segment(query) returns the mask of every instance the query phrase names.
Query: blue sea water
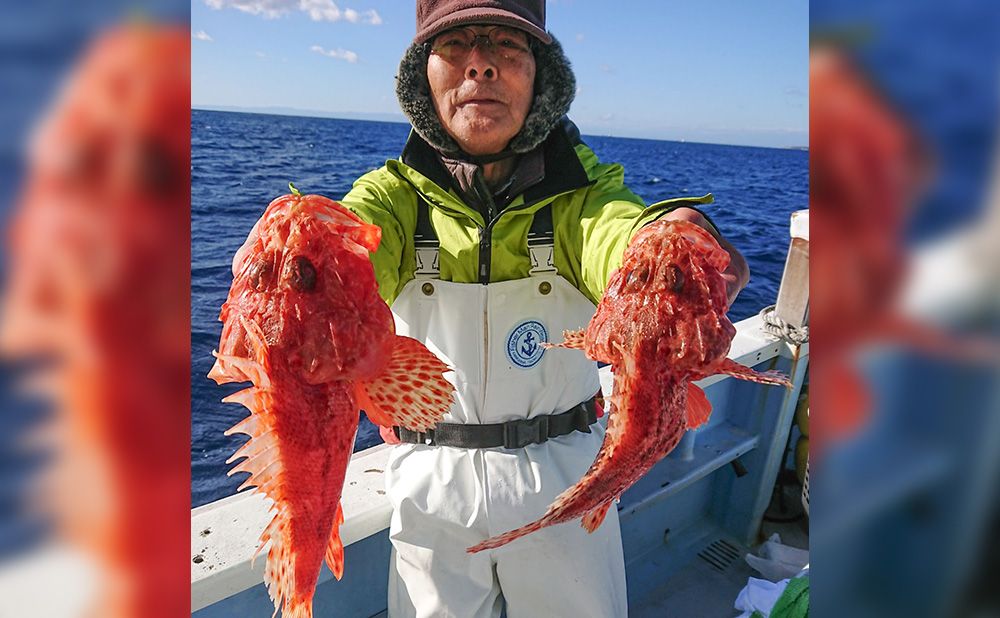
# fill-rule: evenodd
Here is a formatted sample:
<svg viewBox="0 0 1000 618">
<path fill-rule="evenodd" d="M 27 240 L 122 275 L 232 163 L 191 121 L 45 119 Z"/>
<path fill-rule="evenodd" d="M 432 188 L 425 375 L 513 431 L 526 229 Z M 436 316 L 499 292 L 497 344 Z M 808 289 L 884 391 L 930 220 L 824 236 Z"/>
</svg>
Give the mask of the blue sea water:
<svg viewBox="0 0 1000 618">
<path fill-rule="evenodd" d="M 223 432 L 248 413 L 242 406 L 220 403 L 221 398 L 242 387 L 217 385 L 206 378 L 222 328 L 217 315 L 231 284 L 231 259 L 270 200 L 285 193 L 290 180 L 305 193 L 318 193 L 337 199 L 347 193 L 356 178 L 398 156 L 409 131 L 407 124 L 192 110 L 192 505 L 201 505 L 234 493 L 245 474 L 227 478 L 225 461 L 245 438 L 241 436 L 224 437 Z M 588 136 L 583 137 L 603 161 L 622 163 L 628 186 L 648 202 L 683 195 L 715 194 L 716 203 L 705 209 L 729 240 L 744 254 L 751 268 L 751 281 L 730 312 L 733 321 L 748 317 L 775 300 L 787 248 L 790 212 L 808 207 L 808 153 L 804 151 Z M 381 442 L 375 427 L 363 418 L 355 448 L 359 450 Z"/>
</svg>

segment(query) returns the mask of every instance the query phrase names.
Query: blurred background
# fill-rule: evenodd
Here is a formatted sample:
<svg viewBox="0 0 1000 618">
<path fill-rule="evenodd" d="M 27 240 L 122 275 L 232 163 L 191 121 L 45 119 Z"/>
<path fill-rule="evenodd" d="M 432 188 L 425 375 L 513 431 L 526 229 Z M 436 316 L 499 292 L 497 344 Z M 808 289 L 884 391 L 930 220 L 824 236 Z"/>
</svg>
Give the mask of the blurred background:
<svg viewBox="0 0 1000 618">
<path fill-rule="evenodd" d="M 0 498 L 0 594 L 4 599 L 3 615 L 72 616 L 177 616 L 188 612 L 189 473 L 186 454 L 189 438 L 189 333 L 190 38 L 186 2 L 44 2 L 7 4 L 0 28 L 0 242 Z"/>
<path fill-rule="evenodd" d="M 1000 185 L 996 127 L 1000 100 L 1000 6 L 992 2 L 811 2 L 810 121 L 811 296 L 813 361 L 810 368 L 810 454 L 812 610 L 822 616 L 1000 616 L 1000 594 L 996 585 L 1000 532 L 997 489 L 1000 485 L 1000 399 L 998 389 L 1000 274 Z"/>
</svg>

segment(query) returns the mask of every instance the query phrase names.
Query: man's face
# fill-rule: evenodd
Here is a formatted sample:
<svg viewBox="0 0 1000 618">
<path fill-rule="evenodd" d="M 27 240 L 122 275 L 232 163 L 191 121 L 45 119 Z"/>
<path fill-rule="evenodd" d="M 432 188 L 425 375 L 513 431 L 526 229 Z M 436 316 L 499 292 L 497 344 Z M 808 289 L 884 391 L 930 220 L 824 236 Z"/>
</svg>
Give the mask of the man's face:
<svg viewBox="0 0 1000 618">
<path fill-rule="evenodd" d="M 485 155 L 499 153 L 521 129 L 532 103 L 534 78 L 536 69 L 534 57 L 528 46 L 528 34 L 517 29 L 489 26 L 469 26 L 444 32 L 431 40 L 432 52 L 428 59 L 427 74 L 438 117 L 450 136 L 455 139 L 464 151 L 472 155 Z M 485 43 L 487 34 L 492 44 Z"/>
</svg>

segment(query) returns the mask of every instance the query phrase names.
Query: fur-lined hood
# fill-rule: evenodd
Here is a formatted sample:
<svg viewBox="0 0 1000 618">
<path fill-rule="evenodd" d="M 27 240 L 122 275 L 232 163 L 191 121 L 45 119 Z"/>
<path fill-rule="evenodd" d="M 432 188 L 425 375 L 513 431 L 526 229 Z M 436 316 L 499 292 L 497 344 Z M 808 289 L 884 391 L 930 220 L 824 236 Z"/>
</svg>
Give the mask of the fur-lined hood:
<svg viewBox="0 0 1000 618">
<path fill-rule="evenodd" d="M 513 137 L 503 154 L 519 154 L 531 151 L 544 141 L 550 132 L 567 113 L 575 95 L 576 87 L 575 76 L 559 42 L 554 37 L 551 44 L 532 43 L 536 64 L 533 102 L 521 131 Z M 411 45 L 404 54 L 399 67 L 396 91 L 400 106 L 415 130 L 425 141 L 445 156 L 466 160 L 476 159 L 463 151 L 443 127 L 434 108 L 426 71 L 430 47 L 429 43 Z M 492 161 L 504 156 L 489 156 Z"/>
</svg>

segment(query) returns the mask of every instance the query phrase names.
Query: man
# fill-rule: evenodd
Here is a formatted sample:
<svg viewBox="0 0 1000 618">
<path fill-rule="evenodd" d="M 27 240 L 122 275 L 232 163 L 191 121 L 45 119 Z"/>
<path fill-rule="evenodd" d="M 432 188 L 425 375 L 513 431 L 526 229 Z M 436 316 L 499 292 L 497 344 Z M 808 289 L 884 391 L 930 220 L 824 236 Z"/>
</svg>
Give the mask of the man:
<svg viewBox="0 0 1000 618">
<path fill-rule="evenodd" d="M 544 30 L 544 0 L 417 0 L 417 36 L 401 62 L 396 93 L 414 128 L 400 158 L 360 178 L 342 203 L 383 230 L 382 244 L 372 258 L 382 295 L 396 314 L 398 332 L 421 340 L 454 369 L 455 402 L 443 425 L 425 435 L 395 429 L 403 444 L 393 449 L 386 471 L 387 492 L 394 508 L 390 530 L 393 547 L 389 587 L 389 616 L 498 616 L 505 603 L 507 616 L 625 616 L 625 576 L 618 520 L 614 509 L 593 535 L 573 523 L 550 527 L 494 551 L 468 555 L 464 548 L 538 518 L 557 495 L 580 478 L 590 465 L 604 437 L 592 398 L 600 389 L 596 365 L 577 352 L 542 349 L 540 341 L 557 341 L 562 331 L 586 326 L 634 231 L 660 217 L 688 219 L 718 233 L 694 206 L 711 202 L 711 197 L 673 200 L 648 207 L 624 186 L 621 166 L 601 164 L 565 116 L 575 92 L 575 78 L 558 42 Z M 731 300 L 749 278 L 744 260 L 726 243 L 734 259 L 726 274 Z"/>
</svg>

